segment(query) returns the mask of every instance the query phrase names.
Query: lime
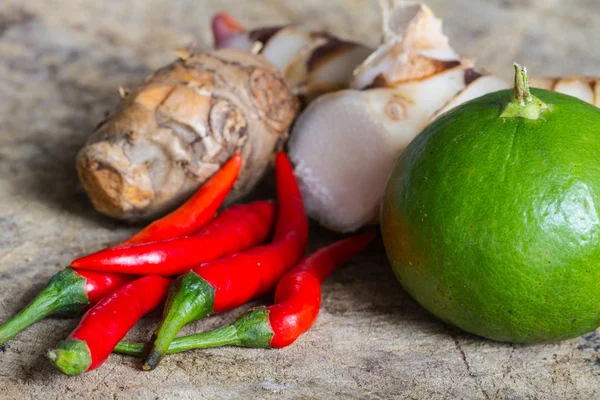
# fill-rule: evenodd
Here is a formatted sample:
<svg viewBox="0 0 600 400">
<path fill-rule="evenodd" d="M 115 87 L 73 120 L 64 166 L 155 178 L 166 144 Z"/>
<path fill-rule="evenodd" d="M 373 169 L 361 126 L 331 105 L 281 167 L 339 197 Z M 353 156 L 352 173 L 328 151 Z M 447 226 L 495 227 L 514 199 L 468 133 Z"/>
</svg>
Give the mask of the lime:
<svg viewBox="0 0 600 400">
<path fill-rule="evenodd" d="M 382 205 L 381 228 L 387 253 L 397 277 L 405 289 L 424 307 L 439 318 L 464 330 L 493 340 L 524 343 L 562 340 L 594 330 L 600 323 L 600 109 L 570 96 L 543 90 L 528 89 L 526 70 L 516 65 L 515 90 L 494 92 L 466 103 L 440 117 L 415 138 L 398 159 L 387 185 Z"/>
</svg>

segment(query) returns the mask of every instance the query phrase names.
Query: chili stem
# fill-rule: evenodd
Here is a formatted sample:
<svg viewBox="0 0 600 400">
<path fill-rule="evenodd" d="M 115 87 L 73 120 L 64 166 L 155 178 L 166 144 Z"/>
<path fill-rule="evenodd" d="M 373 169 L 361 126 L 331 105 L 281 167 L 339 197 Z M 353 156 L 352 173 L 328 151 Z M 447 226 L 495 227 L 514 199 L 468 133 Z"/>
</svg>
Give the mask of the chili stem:
<svg viewBox="0 0 600 400">
<path fill-rule="evenodd" d="M 259 307 L 249 311 L 232 324 L 223 326 L 211 331 L 175 338 L 171 343 L 166 351 L 167 354 L 173 354 L 187 351 L 195 349 L 203 349 L 227 346 L 235 346 L 261 348 L 269 348 L 269 343 L 273 333 L 268 324 L 268 311 L 263 307 Z M 122 341 L 115 347 L 114 352 L 141 358 L 145 355 L 145 344 Z"/>
<path fill-rule="evenodd" d="M 48 284 L 31 302 L 31 303 L 0 327 L 0 344 L 4 344 L 18 333 L 27 328 L 36 322 L 52 314 L 60 312 L 76 312 L 80 311 L 90 303 L 85 288 L 86 280 L 71 269 L 67 268 L 55 274 Z"/>
<path fill-rule="evenodd" d="M 67 339 L 60 342 L 57 348 L 48 351 L 47 356 L 63 374 L 74 376 L 78 375 L 89 368 L 92 363 L 92 358 L 90 350 L 87 344 L 83 341 L 79 340 Z"/>
<path fill-rule="evenodd" d="M 193 349 L 202 349 L 226 346 L 234 346 L 239 345 L 240 341 L 236 334 L 237 330 L 233 325 L 226 325 L 213 331 L 177 338 L 172 341 L 165 354 L 173 354 L 187 351 Z M 115 348 L 113 352 L 141 358 L 145 356 L 145 343 L 140 343 L 121 341 Z"/>
<path fill-rule="evenodd" d="M 152 341 L 153 345 L 146 361 L 142 366 L 142 370 L 149 370 L 154 369 L 167 352 L 169 345 L 181 329 L 187 324 L 210 315 L 213 311 L 215 289 L 199 275 L 193 271 L 191 271 L 180 278 L 171 286 L 168 299 L 165 305 L 163 319 L 159 327 L 153 336 Z"/>
</svg>

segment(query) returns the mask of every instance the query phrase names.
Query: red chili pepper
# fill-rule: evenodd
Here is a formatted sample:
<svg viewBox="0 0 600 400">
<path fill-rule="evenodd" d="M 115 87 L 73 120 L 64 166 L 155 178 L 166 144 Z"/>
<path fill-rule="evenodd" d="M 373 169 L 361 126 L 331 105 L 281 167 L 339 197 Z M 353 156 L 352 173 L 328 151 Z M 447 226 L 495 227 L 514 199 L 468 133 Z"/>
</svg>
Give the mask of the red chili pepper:
<svg viewBox="0 0 600 400">
<path fill-rule="evenodd" d="M 163 320 L 153 336 L 152 347 L 142 369 L 148 370 L 155 368 L 166 352 L 171 342 L 184 325 L 204 317 L 214 312 L 224 311 L 244 304 L 253 298 L 260 296 L 273 289 L 283 274 L 301 258 L 306 248 L 308 237 L 308 223 L 298 185 L 293 174 L 292 168 L 285 154 L 281 152 L 277 155 L 276 164 L 277 204 L 277 222 L 274 237 L 271 244 L 262 246 L 215 261 L 202 264 L 177 280 L 171 290 L 165 308 Z"/>
<path fill-rule="evenodd" d="M 71 264 L 74 269 L 82 268 L 107 272 L 120 272 L 141 275 L 154 275 L 171 276 L 180 274 L 190 270 L 193 266 L 250 248 L 264 241 L 271 231 L 274 219 L 275 207 L 270 201 L 258 201 L 245 205 L 235 205 L 223 211 L 207 226 L 194 236 L 177 238 L 165 241 L 155 242 L 126 247 L 111 248 L 74 260 Z"/>
<path fill-rule="evenodd" d="M 145 276 L 125 285 L 110 295 L 104 298 L 86 313 L 77 327 L 67 338 L 59 343 L 56 348 L 49 351 L 47 355 L 60 371 L 68 375 L 77 375 L 95 369 L 105 361 L 118 343 L 141 317 L 156 307 L 166 296 L 171 280 L 158 276 Z"/>
<path fill-rule="evenodd" d="M 239 174 L 242 163 L 242 158 L 240 154 L 235 154 L 209 180 L 205 182 L 195 194 L 177 209 L 164 217 L 153 222 L 141 231 L 118 245 L 119 247 L 169 239 L 193 234 L 213 219 L 214 215 L 229 193 Z"/>
<path fill-rule="evenodd" d="M 17 334 L 34 323 L 54 313 L 79 312 L 88 306 L 93 305 L 103 297 L 134 278 L 133 276 L 110 273 L 102 273 L 80 270 L 76 272 L 68 267 L 53 276 L 47 285 L 30 304 L 0 327 L 0 345 L 5 343 Z M 190 199 L 174 212 L 151 224 L 142 231 L 123 242 L 113 247 L 129 246 L 137 243 L 157 241 L 194 233 L 210 221 L 232 187 L 239 173 L 242 160 L 241 155 L 235 155 L 196 192 Z"/>
<path fill-rule="evenodd" d="M 321 284 L 333 271 L 367 246 L 374 239 L 374 233 L 370 232 L 343 240 L 321 249 L 305 259 L 288 273 L 280 282 L 275 290 L 274 305 L 264 308 L 268 313 L 268 321 L 273 334 L 269 344 L 273 348 L 279 348 L 287 346 L 294 342 L 301 334 L 309 330 L 314 323 L 319 313 L 321 296 Z M 257 339 L 249 336 L 246 340 L 252 343 Z M 260 308 L 250 312 L 261 313 Z"/>
<path fill-rule="evenodd" d="M 134 279 L 134 276 L 121 274 L 109 274 L 83 270 L 75 271 L 70 268 L 66 268 L 54 275 L 48 284 L 26 307 L 0 327 L 0 345 L 5 343 L 17 334 L 41 319 L 56 313 L 76 313 L 95 303 L 105 296 L 124 284 Z"/>
<path fill-rule="evenodd" d="M 251 309 L 231 325 L 223 326 L 213 331 L 175 338 L 168 349 L 167 354 L 182 352 L 187 350 L 227 346 L 235 346 L 269 348 L 280 348 L 290 345 L 303 333 L 309 330 L 314 323 L 319 313 L 321 297 L 321 290 L 320 286 L 324 279 L 338 267 L 353 257 L 370 243 L 374 237 L 374 233 L 370 232 L 337 242 L 329 246 L 322 248 L 303 260 L 283 277 L 277 286 L 275 293 L 275 305 Z M 144 343 L 120 342 L 115 348 L 115 352 L 140 357 L 144 356 Z"/>
<path fill-rule="evenodd" d="M 85 289 L 89 302 L 88 306 L 90 305 L 94 305 L 108 294 L 114 291 L 125 284 L 130 282 L 138 278 L 133 275 L 110 273 L 102 273 L 86 270 L 82 270 L 74 271 L 67 267 L 66 270 L 70 270 L 74 272 L 85 279 Z"/>
</svg>

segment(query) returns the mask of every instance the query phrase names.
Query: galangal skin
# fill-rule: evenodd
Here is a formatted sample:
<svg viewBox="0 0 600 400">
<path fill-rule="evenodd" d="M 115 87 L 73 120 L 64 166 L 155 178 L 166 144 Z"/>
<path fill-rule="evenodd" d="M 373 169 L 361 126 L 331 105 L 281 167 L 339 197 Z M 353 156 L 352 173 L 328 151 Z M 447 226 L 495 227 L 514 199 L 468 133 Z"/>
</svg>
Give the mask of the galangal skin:
<svg viewBox="0 0 600 400">
<path fill-rule="evenodd" d="M 76 162 L 79 177 L 96 209 L 109 216 L 129 221 L 148 220 L 168 212 L 184 201 L 228 160 L 234 153 L 240 153 L 244 159 L 240 175 L 227 201 L 231 202 L 250 192 L 259 181 L 274 155 L 288 136 L 288 129 L 298 110 L 298 103 L 278 70 L 264 59 L 242 50 L 224 49 L 194 54 L 182 53 L 180 59 L 154 73 L 140 86 L 125 95 L 116 113 L 101 123 L 78 154 Z"/>
</svg>

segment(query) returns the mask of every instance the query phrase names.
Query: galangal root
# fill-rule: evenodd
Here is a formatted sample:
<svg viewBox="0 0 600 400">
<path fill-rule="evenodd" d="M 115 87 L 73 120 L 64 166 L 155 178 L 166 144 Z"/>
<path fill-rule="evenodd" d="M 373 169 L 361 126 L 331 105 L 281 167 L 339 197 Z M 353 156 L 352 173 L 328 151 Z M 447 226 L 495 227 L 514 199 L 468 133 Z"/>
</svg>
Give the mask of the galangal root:
<svg viewBox="0 0 600 400">
<path fill-rule="evenodd" d="M 117 112 L 99 125 L 77 156 L 76 165 L 82 183 L 96 209 L 106 215 L 130 221 L 149 219 L 165 213 L 183 202 L 210 177 L 236 152 L 243 156 L 242 170 L 228 201 L 234 201 L 251 191 L 258 182 L 280 146 L 287 139 L 288 129 L 298 110 L 297 101 L 278 70 L 263 58 L 243 50 L 223 49 L 199 54 L 181 53 L 180 59 L 152 74 L 143 84 L 124 96 Z"/>
</svg>

